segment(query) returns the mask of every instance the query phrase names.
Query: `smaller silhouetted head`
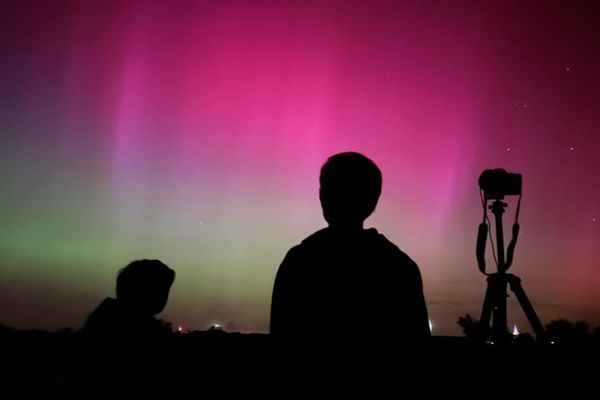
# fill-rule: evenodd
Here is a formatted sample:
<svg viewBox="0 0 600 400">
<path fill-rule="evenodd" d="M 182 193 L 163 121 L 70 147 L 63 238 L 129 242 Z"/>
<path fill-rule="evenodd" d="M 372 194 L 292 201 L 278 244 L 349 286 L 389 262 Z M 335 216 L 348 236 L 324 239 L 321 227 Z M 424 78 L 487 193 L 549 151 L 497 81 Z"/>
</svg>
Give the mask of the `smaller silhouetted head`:
<svg viewBox="0 0 600 400">
<path fill-rule="evenodd" d="M 320 177 L 320 199 L 325 220 L 332 226 L 362 226 L 363 221 L 374 211 L 381 193 L 382 183 L 382 176 L 381 172 L 375 163 L 364 155 L 354 152 L 346 152 L 331 156 L 321 168 Z"/>
<path fill-rule="evenodd" d="M 117 299 L 140 312 L 151 315 L 155 315 L 163 310 L 167 302 L 170 288 L 175 278 L 175 272 L 159 260 L 152 260 L 145 259 L 133 261 L 129 264 L 118 273 L 116 290 L 117 294 Z"/>
</svg>

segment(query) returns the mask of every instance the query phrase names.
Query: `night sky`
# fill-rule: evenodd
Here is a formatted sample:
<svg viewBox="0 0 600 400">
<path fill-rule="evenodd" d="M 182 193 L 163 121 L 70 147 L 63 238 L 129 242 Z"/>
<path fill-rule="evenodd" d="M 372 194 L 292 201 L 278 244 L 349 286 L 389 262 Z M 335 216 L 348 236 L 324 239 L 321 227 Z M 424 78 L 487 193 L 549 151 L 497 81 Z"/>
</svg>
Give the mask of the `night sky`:
<svg viewBox="0 0 600 400">
<path fill-rule="evenodd" d="M 0 3 L 0 323 L 21 328 L 80 328 L 89 312 L 105 297 L 113 295 L 117 271 L 135 258 L 159 258 L 178 272 L 168 305 L 160 317 L 189 329 L 205 329 L 214 323 L 241 332 L 267 332 L 272 285 L 276 271 L 287 250 L 324 224 L 318 200 L 318 170 L 328 156 L 341 151 L 356 150 L 372 158 L 383 170 L 383 192 L 377 211 L 366 221 L 408 253 L 420 266 L 434 334 L 460 335 L 457 318 L 466 313 L 479 316 L 486 284 L 475 260 L 475 238 L 482 213 L 477 178 L 484 169 L 498 167 L 524 174 L 521 231 L 512 272 L 522 277 L 525 289 L 544 324 L 557 317 L 600 324 L 600 4 L 593 1 L 233 1 L 24 1 Z M 531 330 L 511 296 L 508 321 L 523 330 Z M 356 321 L 356 328 L 385 327 L 387 321 Z M 505 222 L 509 229 L 517 204 L 511 196 Z"/>
</svg>

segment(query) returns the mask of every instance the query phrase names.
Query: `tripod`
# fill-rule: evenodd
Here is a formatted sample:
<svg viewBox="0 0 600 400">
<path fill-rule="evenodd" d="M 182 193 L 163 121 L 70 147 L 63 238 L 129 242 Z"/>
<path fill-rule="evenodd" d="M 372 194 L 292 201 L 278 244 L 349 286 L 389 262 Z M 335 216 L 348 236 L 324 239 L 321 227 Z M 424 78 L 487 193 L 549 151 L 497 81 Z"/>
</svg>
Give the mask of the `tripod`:
<svg viewBox="0 0 600 400">
<path fill-rule="evenodd" d="M 498 272 L 490 274 L 485 273 L 485 244 L 487 239 L 488 227 L 486 223 L 487 215 L 484 214 L 484 221 L 480 224 L 478 233 L 476 254 L 479 268 L 484 274 L 488 275 L 487 282 L 487 288 L 484 299 L 480 320 L 481 325 L 484 329 L 485 339 L 498 343 L 508 343 L 507 314 L 507 286 L 510 286 L 534 331 L 538 341 L 544 337 L 544 328 L 525 292 L 521 284 L 521 278 L 506 272 L 512 263 L 514 250 L 519 230 L 518 221 L 513 226 L 513 236 L 508 246 L 505 259 L 502 217 L 508 204 L 502 201 L 502 196 L 496 198 L 489 208 L 495 216 L 496 237 L 497 245 L 497 260 Z M 487 202 L 488 198 L 487 193 L 484 203 L 484 213 L 487 209 Z M 517 210 L 517 220 L 520 205 L 520 201 Z"/>
</svg>

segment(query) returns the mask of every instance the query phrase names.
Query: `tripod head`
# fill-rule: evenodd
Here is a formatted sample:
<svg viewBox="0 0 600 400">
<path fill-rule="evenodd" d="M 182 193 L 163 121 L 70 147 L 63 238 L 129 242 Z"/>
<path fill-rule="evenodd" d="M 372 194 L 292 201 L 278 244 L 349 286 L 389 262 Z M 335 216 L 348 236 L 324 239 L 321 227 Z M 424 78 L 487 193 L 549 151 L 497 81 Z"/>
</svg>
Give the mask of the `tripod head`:
<svg viewBox="0 0 600 400">
<path fill-rule="evenodd" d="M 503 169 L 498 168 L 496 169 L 487 169 L 482 172 L 478 180 L 479 185 L 484 194 L 486 200 L 494 199 L 497 200 L 501 200 L 508 195 L 521 195 L 522 189 L 522 174 L 510 173 Z"/>
<path fill-rule="evenodd" d="M 513 260 L 514 251 L 520 227 L 518 223 L 522 188 L 522 174 L 508 173 L 506 170 L 498 168 L 485 170 L 481 174 L 478 181 L 480 187 L 483 212 L 483 222 L 479 225 L 478 232 L 476 250 L 476 255 L 479 268 L 482 273 L 489 275 L 486 271 L 485 254 L 486 243 L 489 232 L 489 219 L 487 213 L 488 208 L 490 209 L 495 216 L 497 249 L 498 255 L 494 250 L 494 256 L 497 265 L 498 273 L 505 273 L 512 264 Z M 504 245 L 502 221 L 502 217 L 508 204 L 502 201 L 505 196 L 518 195 L 519 197 L 515 220 L 512 229 L 512 238 L 506 250 L 506 255 L 504 251 Z M 492 205 L 488 206 L 489 200 L 493 200 Z M 494 244 L 490 235 L 490 240 L 494 249 Z"/>
</svg>

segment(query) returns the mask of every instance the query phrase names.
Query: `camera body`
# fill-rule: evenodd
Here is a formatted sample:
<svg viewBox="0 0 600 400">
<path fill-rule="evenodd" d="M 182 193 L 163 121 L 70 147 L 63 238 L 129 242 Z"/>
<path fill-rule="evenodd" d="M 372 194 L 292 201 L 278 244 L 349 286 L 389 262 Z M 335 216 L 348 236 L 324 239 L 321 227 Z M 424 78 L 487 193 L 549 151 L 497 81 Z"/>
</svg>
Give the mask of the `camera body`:
<svg viewBox="0 0 600 400">
<path fill-rule="evenodd" d="M 501 199 L 505 196 L 514 195 L 520 195 L 522 191 L 522 174 L 510 173 L 503 169 L 498 168 L 496 169 L 487 169 L 482 172 L 478 180 L 479 186 L 484 192 L 487 199 Z"/>
</svg>

